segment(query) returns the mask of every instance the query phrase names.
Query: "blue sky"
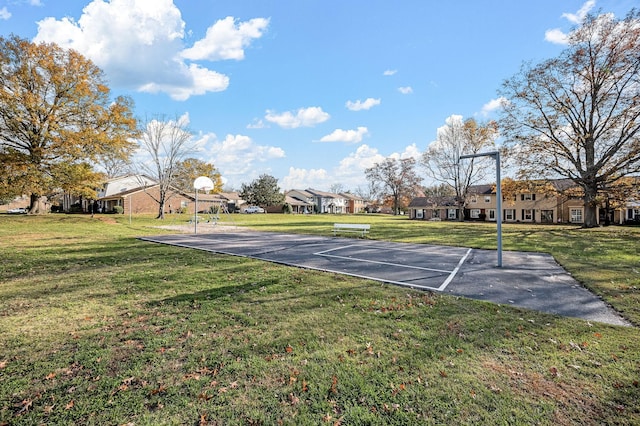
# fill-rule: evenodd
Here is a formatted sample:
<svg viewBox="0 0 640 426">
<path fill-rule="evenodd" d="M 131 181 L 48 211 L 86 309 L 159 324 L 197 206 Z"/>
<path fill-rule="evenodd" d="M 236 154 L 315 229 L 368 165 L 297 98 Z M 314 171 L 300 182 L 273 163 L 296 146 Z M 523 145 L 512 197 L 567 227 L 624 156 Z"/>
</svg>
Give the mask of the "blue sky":
<svg viewBox="0 0 640 426">
<path fill-rule="evenodd" d="M 563 36 L 588 12 L 612 13 L 621 18 L 638 3 L 634 0 L 323 0 L 0 0 L 0 36 L 14 34 L 36 41 L 54 42 L 80 51 L 103 69 L 114 95 L 125 94 L 134 98 L 137 116 L 143 119 L 159 115 L 187 117 L 198 151 L 194 156 L 214 164 L 221 172 L 228 188 L 237 189 L 265 172 L 277 178 L 282 189 L 328 189 L 336 183 L 348 190 L 367 187 L 364 170 L 388 157 L 418 157 L 435 138 L 437 130 L 451 114 L 485 121 L 498 117 L 496 92 L 503 80 L 516 73 L 524 61 L 538 61 L 555 56 L 563 49 Z"/>
</svg>

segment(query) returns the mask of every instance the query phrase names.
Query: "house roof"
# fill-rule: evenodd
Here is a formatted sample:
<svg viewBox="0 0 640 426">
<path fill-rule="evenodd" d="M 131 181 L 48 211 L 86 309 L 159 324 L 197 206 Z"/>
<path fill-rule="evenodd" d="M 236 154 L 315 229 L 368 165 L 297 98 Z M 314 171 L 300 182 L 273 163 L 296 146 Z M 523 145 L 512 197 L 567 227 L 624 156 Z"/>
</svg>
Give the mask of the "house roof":
<svg viewBox="0 0 640 426">
<path fill-rule="evenodd" d="M 409 205 L 410 209 L 412 207 L 416 208 L 421 207 L 432 208 L 437 207 L 441 207 L 456 206 L 455 197 L 451 196 L 435 196 L 431 197 L 416 197 L 412 199 Z"/>
<path fill-rule="evenodd" d="M 313 196 L 319 196 L 325 198 L 340 198 L 340 195 L 333 193 L 315 190 L 310 188 L 309 188 L 305 190 Z"/>
<path fill-rule="evenodd" d="M 340 193 L 339 195 L 347 199 L 359 201 L 365 201 L 364 198 L 351 193 Z"/>
<path fill-rule="evenodd" d="M 313 204 L 288 195 L 285 195 L 285 203 L 288 203 L 289 205 L 296 206 L 313 206 Z"/>
<path fill-rule="evenodd" d="M 474 185 L 470 186 L 468 190 L 470 194 L 475 194 L 480 195 L 487 194 L 491 194 L 495 193 L 495 185 L 491 184 L 482 184 L 478 185 Z"/>
</svg>

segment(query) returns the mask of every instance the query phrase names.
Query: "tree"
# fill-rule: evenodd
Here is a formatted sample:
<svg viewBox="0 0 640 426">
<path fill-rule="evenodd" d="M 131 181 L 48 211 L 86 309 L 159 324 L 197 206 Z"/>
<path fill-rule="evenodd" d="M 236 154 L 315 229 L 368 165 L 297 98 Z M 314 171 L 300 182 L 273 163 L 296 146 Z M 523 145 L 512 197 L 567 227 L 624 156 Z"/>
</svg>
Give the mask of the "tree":
<svg viewBox="0 0 640 426">
<path fill-rule="evenodd" d="M 284 194 L 280 192 L 280 188 L 277 184 L 277 179 L 274 177 L 263 173 L 259 178 L 253 181 L 249 184 L 242 184 L 239 196 L 249 204 L 264 207 L 276 205 L 283 203 L 285 198 Z"/>
<path fill-rule="evenodd" d="M 97 174 L 87 173 L 87 166 L 103 154 L 109 152 L 126 152 L 131 146 L 130 138 L 136 136 L 136 121 L 132 116 L 133 103 L 129 98 L 121 97 L 112 100 L 102 72 L 97 66 L 74 50 L 65 50 L 54 44 L 35 44 L 15 36 L 7 39 L 0 37 L 0 164 L 4 178 L 11 182 L 12 191 L 17 195 L 28 194 L 31 199 L 30 213 L 42 213 L 41 197 L 60 189 L 81 196 L 88 187 L 98 187 Z M 73 192 L 79 187 L 83 187 L 80 194 Z"/>
<path fill-rule="evenodd" d="M 133 153 L 133 150 L 125 152 L 127 153 L 108 153 L 98 156 L 97 163 L 103 171 L 107 179 L 115 178 L 126 174 L 132 172 L 132 165 L 130 162 L 130 158 Z"/>
<path fill-rule="evenodd" d="M 213 180 L 214 187 L 211 191 L 215 193 L 221 191 L 223 186 L 221 175 L 217 170 L 214 165 L 195 158 L 187 158 L 176 165 L 175 181 L 174 186 L 178 189 L 184 192 L 193 192 L 194 190 L 193 184 L 196 178 L 200 176 L 205 176 Z"/>
<path fill-rule="evenodd" d="M 377 163 L 372 167 L 365 170 L 365 175 L 368 181 L 374 186 L 377 182 L 381 188 L 382 198 L 388 198 L 392 200 L 394 214 L 399 214 L 401 207 L 401 200 L 406 199 L 414 195 L 420 184 L 421 180 L 417 175 L 415 171 L 415 158 L 410 158 L 402 159 L 388 158 L 381 163 Z"/>
<path fill-rule="evenodd" d="M 640 171 L 640 11 L 633 10 L 622 20 L 615 19 L 612 15 L 588 16 L 583 23 L 570 33 L 567 47 L 555 58 L 546 60 L 536 65 L 524 64 L 518 74 L 503 82 L 501 94 L 504 98 L 504 113 L 501 124 L 508 143 L 519 164 L 521 177 L 545 178 L 562 177 L 570 179 L 582 189 L 585 210 L 584 227 L 597 226 L 596 217 L 597 195 L 599 191 L 612 186 L 623 177 Z"/>
<path fill-rule="evenodd" d="M 474 155 L 493 147 L 497 132 L 497 126 L 495 122 L 484 124 L 478 123 L 473 119 L 463 120 L 462 116 L 453 115 L 447 118 L 444 126 L 438 128 L 436 141 L 432 142 L 422 156 L 421 162 L 430 178 L 437 182 L 449 186 L 455 195 L 459 210 L 463 213 L 470 186 L 480 183 L 486 178 L 490 163 L 488 158 L 484 157 L 471 158 L 467 160 L 460 161 L 460 155 Z M 459 217 L 461 221 L 465 219 L 462 213 Z"/>
<path fill-rule="evenodd" d="M 455 192 L 452 187 L 452 186 L 445 183 L 440 183 L 440 184 L 429 186 L 423 187 L 422 189 L 426 197 L 450 197 L 455 196 Z"/>
<path fill-rule="evenodd" d="M 336 194 L 339 194 L 345 191 L 345 188 L 343 184 L 341 183 L 336 183 L 332 184 L 329 190 L 329 192 Z"/>
<path fill-rule="evenodd" d="M 158 212 L 157 219 L 164 219 L 164 207 L 175 192 L 174 187 L 177 178 L 178 166 L 183 159 L 193 151 L 191 132 L 187 128 L 188 122 L 186 116 L 178 117 L 174 120 L 170 120 L 163 116 L 148 120 L 140 131 L 141 135 L 140 145 L 143 153 L 149 157 L 139 163 L 140 169 L 147 175 L 155 180 L 158 184 L 158 195 L 147 192 L 158 204 Z"/>
</svg>

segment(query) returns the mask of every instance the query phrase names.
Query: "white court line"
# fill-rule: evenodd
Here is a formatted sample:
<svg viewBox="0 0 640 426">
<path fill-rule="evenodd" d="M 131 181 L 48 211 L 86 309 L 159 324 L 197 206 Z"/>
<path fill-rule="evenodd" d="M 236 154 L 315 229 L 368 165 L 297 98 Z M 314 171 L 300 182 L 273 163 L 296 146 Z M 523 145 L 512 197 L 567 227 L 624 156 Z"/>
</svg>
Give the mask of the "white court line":
<svg viewBox="0 0 640 426">
<path fill-rule="evenodd" d="M 392 281 L 387 281 L 399 285 L 442 291 L 449 285 L 469 255 L 472 249 L 468 249 L 464 255 L 453 270 L 454 271 L 422 267 L 386 262 L 376 261 L 354 257 L 340 256 L 337 255 L 325 254 L 330 252 L 345 249 L 352 247 L 360 247 L 357 245 L 349 245 L 314 253 L 314 255 L 336 258 L 347 260 L 378 264 L 401 267 L 402 268 L 415 269 L 435 272 L 450 273 L 443 283 L 437 288 L 434 287 L 417 285 L 404 282 Z M 374 277 L 360 276 L 360 277 L 372 279 Z"/>
<path fill-rule="evenodd" d="M 438 269 L 413 266 L 403 264 L 399 264 L 387 262 L 377 261 L 355 257 L 351 257 L 335 255 L 325 254 L 332 251 L 339 250 L 355 246 L 356 245 L 350 245 L 337 248 L 314 253 L 314 255 L 350 260 L 363 262 L 393 266 L 397 266 L 405 268 L 431 271 L 436 272 L 449 273 L 452 271 Z"/>
<path fill-rule="evenodd" d="M 471 252 L 472 250 L 470 247 L 462 258 L 461 258 L 456 267 L 445 281 L 438 289 L 439 291 L 443 291 L 449 284 L 453 279 L 461 267 L 464 263 Z"/>
</svg>

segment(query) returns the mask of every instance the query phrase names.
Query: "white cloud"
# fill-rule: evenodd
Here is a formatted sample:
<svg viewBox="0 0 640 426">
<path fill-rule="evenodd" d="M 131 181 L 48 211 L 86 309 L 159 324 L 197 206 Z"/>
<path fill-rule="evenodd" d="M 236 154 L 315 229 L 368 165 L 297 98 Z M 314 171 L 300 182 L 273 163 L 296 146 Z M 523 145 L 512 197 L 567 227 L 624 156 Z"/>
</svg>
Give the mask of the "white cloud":
<svg viewBox="0 0 640 426">
<path fill-rule="evenodd" d="M 489 115 L 492 112 L 502 107 L 503 103 L 507 100 L 503 97 L 498 97 L 500 98 L 493 99 L 488 102 L 484 105 L 483 106 L 481 110 L 481 115 L 485 117 Z"/>
<path fill-rule="evenodd" d="M 262 25 L 267 25 L 259 18 L 243 23 L 236 23 L 231 17 L 229 29 L 218 22 L 210 28 L 205 39 L 196 41 L 191 48 L 184 50 L 185 26 L 180 11 L 171 0 L 113 0 L 109 2 L 94 0 L 84 7 L 82 14 L 78 20 L 66 17 L 59 20 L 49 17 L 38 22 L 38 33 L 33 41 L 55 42 L 65 48 L 73 48 L 89 58 L 105 72 L 110 82 L 114 85 L 151 93 L 163 92 L 178 100 L 185 100 L 191 96 L 226 90 L 229 84 L 229 78 L 213 70 L 184 59 L 243 59 L 243 49 L 252 40 L 262 34 Z"/>
<path fill-rule="evenodd" d="M 350 101 L 346 101 L 346 106 L 349 110 L 353 111 L 368 110 L 375 106 L 380 105 L 381 101 L 378 97 L 378 99 L 368 98 L 364 101 L 358 100 L 354 102 Z"/>
<path fill-rule="evenodd" d="M 401 93 L 406 95 L 409 94 L 413 93 L 413 91 L 412 87 L 408 86 L 403 86 L 405 87 L 399 87 L 398 90 Z"/>
<path fill-rule="evenodd" d="M 196 141 L 200 155 L 208 162 L 212 163 L 221 173 L 224 179 L 235 187 L 239 187 L 241 183 L 246 183 L 258 177 L 263 171 L 263 166 L 271 160 L 285 158 L 285 153 L 282 148 L 273 146 L 261 145 L 254 142 L 249 136 L 228 134 L 224 140 L 219 140 L 214 133 L 201 134 Z"/>
<path fill-rule="evenodd" d="M 6 7 L 4 7 L 0 9 L 0 20 L 6 20 L 10 19 L 12 15 L 8 10 Z"/>
<path fill-rule="evenodd" d="M 261 18 L 252 19 L 246 22 L 237 23 L 233 17 L 228 17 L 218 21 L 208 29 L 205 38 L 195 42 L 193 46 L 181 52 L 182 57 L 193 60 L 202 60 L 204 59 L 212 61 L 233 59 L 238 60 L 244 59 L 244 49 L 250 45 L 251 41 L 261 37 L 269 24 L 269 19 Z"/>
<path fill-rule="evenodd" d="M 572 13 L 566 12 L 561 15 L 561 17 L 567 19 L 572 24 L 576 25 L 582 23 L 590 11 L 595 7 L 596 1 L 594 0 L 587 0 L 576 13 Z M 568 40 L 568 35 L 559 28 L 553 28 L 555 29 L 550 29 L 545 32 L 545 40 L 554 44 L 567 44 Z"/>
<path fill-rule="evenodd" d="M 303 169 L 290 167 L 288 175 L 283 178 L 281 187 L 286 190 L 293 189 L 297 189 L 314 188 L 322 190 L 328 190 L 334 183 L 341 183 L 347 190 L 355 190 L 359 187 L 366 187 L 367 183 L 364 172 L 368 168 L 373 167 L 376 163 L 380 163 L 389 157 L 396 158 L 405 158 L 412 157 L 419 159 L 421 152 L 415 144 L 408 146 L 401 152 L 393 153 L 388 156 L 382 155 L 377 148 L 373 148 L 366 144 L 362 144 L 354 151 L 340 161 L 335 167 L 330 170 L 322 169 Z"/>
<path fill-rule="evenodd" d="M 247 125 L 247 129 L 260 129 L 268 127 L 263 121 L 263 120 L 255 118 L 252 122 Z"/>
<path fill-rule="evenodd" d="M 587 0 L 582 6 L 576 14 L 570 13 L 563 13 L 561 16 L 566 19 L 573 24 L 578 24 L 582 23 L 590 11 L 595 7 L 596 1 L 594 0 Z"/>
<path fill-rule="evenodd" d="M 326 121 L 330 118 L 329 114 L 325 112 L 319 107 L 310 107 L 306 108 L 301 108 L 294 112 L 289 111 L 279 114 L 271 110 L 267 110 L 265 118 L 268 121 L 276 124 L 283 128 L 290 129 L 301 127 L 312 127 L 318 124 Z"/>
<path fill-rule="evenodd" d="M 332 133 L 321 138 L 319 142 L 336 142 L 357 143 L 361 142 L 364 136 L 368 134 L 368 129 L 365 127 L 359 127 L 355 130 L 351 130 L 335 129 Z"/>
<path fill-rule="evenodd" d="M 561 30 L 557 28 L 555 29 L 547 30 L 545 33 L 545 40 L 554 44 L 567 44 L 568 40 L 568 35 Z"/>
<path fill-rule="evenodd" d="M 397 70 L 385 70 L 383 73 L 384 76 L 391 76 L 397 73 Z"/>
<path fill-rule="evenodd" d="M 281 179 L 281 187 L 284 191 L 295 189 L 304 189 L 312 187 L 315 188 L 324 188 L 330 179 L 329 174 L 325 169 L 310 169 L 310 170 L 292 167 L 290 167 L 288 175 Z"/>
</svg>

